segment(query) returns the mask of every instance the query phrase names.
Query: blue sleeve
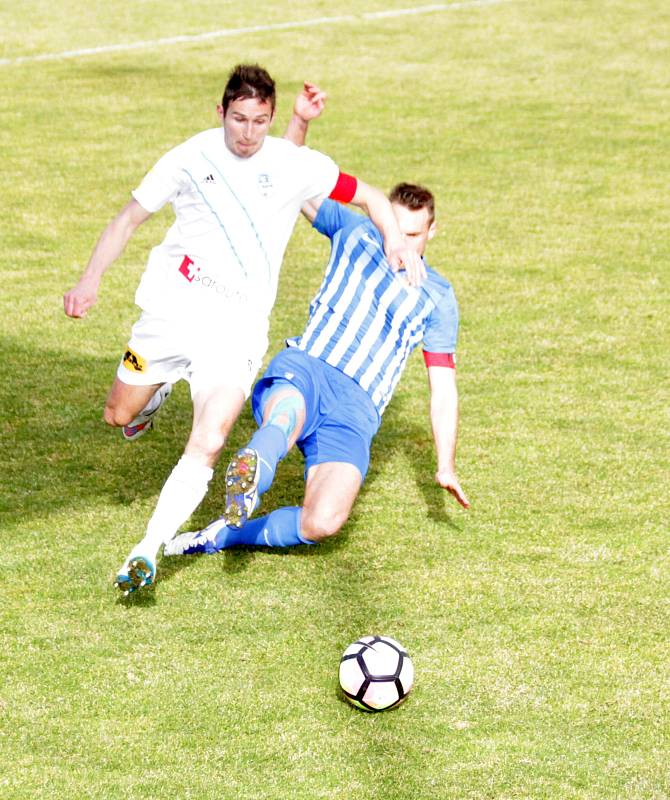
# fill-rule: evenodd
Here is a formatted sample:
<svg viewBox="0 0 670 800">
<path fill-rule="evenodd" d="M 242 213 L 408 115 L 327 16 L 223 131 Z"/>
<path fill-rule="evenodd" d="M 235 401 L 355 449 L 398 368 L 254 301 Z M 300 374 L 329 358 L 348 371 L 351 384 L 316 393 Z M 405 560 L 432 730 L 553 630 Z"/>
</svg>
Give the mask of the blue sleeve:
<svg viewBox="0 0 670 800">
<path fill-rule="evenodd" d="M 352 211 L 340 203 L 326 198 L 322 203 L 312 224 L 315 229 L 332 239 L 335 234 L 340 230 L 350 225 L 359 224 L 365 217 Z"/>
<path fill-rule="evenodd" d="M 440 292 L 435 308 L 428 317 L 423 342 L 424 350 L 435 353 L 454 353 L 456 349 L 459 321 L 459 315 L 457 302 L 453 289 L 449 283 L 444 287 L 440 287 Z"/>
</svg>

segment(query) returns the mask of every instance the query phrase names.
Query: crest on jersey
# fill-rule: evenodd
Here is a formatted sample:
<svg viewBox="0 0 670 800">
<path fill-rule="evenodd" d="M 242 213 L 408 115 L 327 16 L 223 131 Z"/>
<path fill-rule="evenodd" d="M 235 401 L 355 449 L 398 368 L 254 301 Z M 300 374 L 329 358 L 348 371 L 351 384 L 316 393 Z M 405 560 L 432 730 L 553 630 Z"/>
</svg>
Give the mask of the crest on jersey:
<svg viewBox="0 0 670 800">
<path fill-rule="evenodd" d="M 260 173 L 257 180 L 259 192 L 264 197 L 270 197 L 274 192 L 274 186 L 270 175 L 266 173 Z"/>
</svg>

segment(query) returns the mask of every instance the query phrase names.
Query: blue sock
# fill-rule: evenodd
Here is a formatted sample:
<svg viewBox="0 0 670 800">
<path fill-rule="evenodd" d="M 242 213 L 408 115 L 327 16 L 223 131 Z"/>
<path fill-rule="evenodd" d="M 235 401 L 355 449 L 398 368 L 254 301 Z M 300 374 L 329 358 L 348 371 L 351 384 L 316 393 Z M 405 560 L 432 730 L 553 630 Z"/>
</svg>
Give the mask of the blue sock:
<svg viewBox="0 0 670 800">
<path fill-rule="evenodd" d="M 298 507 L 285 507 L 276 510 L 265 516 L 250 520 L 246 525 L 239 529 L 224 526 L 217 534 L 213 550 L 217 551 L 238 545 L 250 545 L 276 547 L 287 547 L 302 544 L 316 544 L 302 537 L 300 533 L 300 520 L 302 508 Z"/>
<path fill-rule="evenodd" d="M 264 494 L 270 487 L 273 481 L 278 463 L 287 454 L 287 438 L 283 430 L 277 426 L 271 424 L 257 430 L 250 441 L 248 446 L 258 451 L 260 462 L 260 471 L 258 489 L 260 495 Z"/>
</svg>

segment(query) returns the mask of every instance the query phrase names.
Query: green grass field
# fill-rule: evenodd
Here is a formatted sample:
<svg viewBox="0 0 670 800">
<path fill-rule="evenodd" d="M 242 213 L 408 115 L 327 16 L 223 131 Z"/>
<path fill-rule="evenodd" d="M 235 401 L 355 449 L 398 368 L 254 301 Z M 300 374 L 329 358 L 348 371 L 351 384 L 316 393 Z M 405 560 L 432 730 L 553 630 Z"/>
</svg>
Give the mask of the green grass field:
<svg viewBox="0 0 670 800">
<path fill-rule="evenodd" d="M 669 352 L 670 9 L 663 0 L 509 0 L 382 17 L 370 13 L 422 6 L 413 0 L 252 2 L 25 2 L 0 5 L 0 150 L 3 165 L 2 286 L 0 681 L 0 797 L 5 800 L 56 798 L 216 798 L 220 800 L 610 798 L 657 800 L 670 797 Z M 280 93 L 277 134 L 305 77 L 329 90 L 329 108 L 310 133 L 310 144 L 332 155 L 342 168 L 386 189 L 403 178 L 431 185 L 437 197 L 440 229 L 427 256 L 455 285 L 461 308 L 459 477 L 473 505 L 466 513 L 436 488 L 424 363 L 414 355 L 374 444 L 372 468 L 354 513 L 339 537 L 317 548 L 234 550 L 212 557 L 162 560 L 156 588 L 121 602 L 111 584 L 116 569 L 143 531 L 156 498 L 189 433 L 189 389 L 180 384 L 152 435 L 130 446 L 100 421 L 104 399 L 136 313 L 132 297 L 149 249 L 170 223 L 169 208 L 143 227 L 105 279 L 98 305 L 83 322 L 65 319 L 61 296 L 74 284 L 99 234 L 150 166 L 169 147 L 216 122 L 214 108 L 232 65 L 257 60 L 274 73 Z M 347 705 L 337 688 L 338 657 L 347 644 L 366 633 L 384 633 L 403 641 L 414 659 L 418 683 L 407 703 L 392 712 L 370 716 Z M 327 245 L 300 220 L 289 248 L 273 319 L 271 352 L 300 330 L 327 256 Z M 44 54 L 336 16 L 343 19 L 201 40 L 43 60 Z M 281 467 L 265 508 L 301 501 L 301 459 L 293 453 Z M 219 474 L 190 527 L 201 526 L 220 513 L 223 483 Z M 223 459 L 254 430 L 245 409 Z"/>
</svg>

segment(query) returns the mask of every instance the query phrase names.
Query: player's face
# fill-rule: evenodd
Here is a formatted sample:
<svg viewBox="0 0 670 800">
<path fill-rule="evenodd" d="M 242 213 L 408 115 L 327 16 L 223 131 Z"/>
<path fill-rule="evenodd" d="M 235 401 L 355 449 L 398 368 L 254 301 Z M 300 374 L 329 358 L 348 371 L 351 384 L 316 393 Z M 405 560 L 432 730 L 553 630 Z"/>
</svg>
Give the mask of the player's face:
<svg viewBox="0 0 670 800">
<path fill-rule="evenodd" d="M 217 111 L 222 122 L 226 146 L 233 153 L 242 158 L 247 158 L 255 154 L 260 149 L 272 123 L 274 114 L 270 103 L 266 101 L 261 101 L 257 98 L 242 98 L 233 101 L 229 104 L 225 114 L 221 105 L 217 106 Z"/>
<path fill-rule="evenodd" d="M 436 228 L 435 221 L 430 222 L 429 211 L 425 208 L 412 210 L 400 204 L 392 203 L 392 208 L 402 234 L 407 245 L 419 255 L 423 256 L 428 241 L 434 237 Z"/>
</svg>

